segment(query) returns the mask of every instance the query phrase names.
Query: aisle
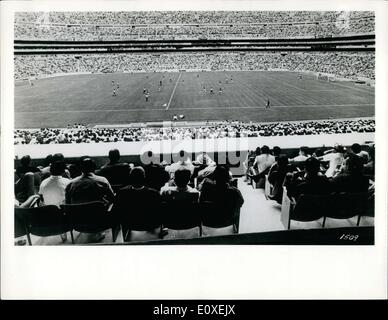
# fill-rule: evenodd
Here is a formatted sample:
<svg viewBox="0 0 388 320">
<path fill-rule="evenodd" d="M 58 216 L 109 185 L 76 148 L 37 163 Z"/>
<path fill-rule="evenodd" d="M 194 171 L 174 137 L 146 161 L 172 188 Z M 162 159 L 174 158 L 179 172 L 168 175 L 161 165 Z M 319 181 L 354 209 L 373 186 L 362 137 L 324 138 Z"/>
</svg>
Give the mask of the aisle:
<svg viewBox="0 0 388 320">
<path fill-rule="evenodd" d="M 240 178 L 238 180 L 238 185 L 239 189 L 243 195 L 245 201 L 240 213 L 240 233 L 260 232 L 284 230 L 284 227 L 280 220 L 280 206 L 274 201 L 267 200 L 264 195 L 264 189 L 254 189 Z"/>
</svg>

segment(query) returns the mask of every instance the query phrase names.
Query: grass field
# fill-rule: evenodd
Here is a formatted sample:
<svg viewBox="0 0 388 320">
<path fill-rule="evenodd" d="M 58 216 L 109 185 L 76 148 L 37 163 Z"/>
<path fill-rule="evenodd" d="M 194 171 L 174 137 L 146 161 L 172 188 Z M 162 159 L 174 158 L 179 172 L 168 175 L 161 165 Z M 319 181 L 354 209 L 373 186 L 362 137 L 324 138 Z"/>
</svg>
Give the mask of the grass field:
<svg viewBox="0 0 388 320">
<path fill-rule="evenodd" d="M 300 80 L 295 72 L 255 72 L 203 72 L 115 74 L 85 74 L 54 77 L 34 81 L 34 85 L 30 86 L 28 82 L 15 84 L 15 128 L 63 127 L 68 124 L 81 123 L 92 125 L 99 124 L 126 124 L 138 122 L 170 121 L 174 114 L 185 114 L 185 121 L 226 120 L 259 121 L 307 120 L 374 116 L 374 88 L 347 82 L 329 82 L 315 79 L 312 75 L 304 75 Z M 112 80 L 120 85 L 116 96 L 112 96 L 113 89 Z M 151 98 L 146 103 L 142 88 L 148 88 Z M 264 108 L 268 98 L 271 103 L 271 109 Z M 214 87 L 214 95 L 209 94 L 209 87 Z M 160 79 L 164 83 L 158 92 Z M 203 93 L 203 85 L 208 90 Z M 224 92 L 219 93 L 220 86 Z"/>
</svg>

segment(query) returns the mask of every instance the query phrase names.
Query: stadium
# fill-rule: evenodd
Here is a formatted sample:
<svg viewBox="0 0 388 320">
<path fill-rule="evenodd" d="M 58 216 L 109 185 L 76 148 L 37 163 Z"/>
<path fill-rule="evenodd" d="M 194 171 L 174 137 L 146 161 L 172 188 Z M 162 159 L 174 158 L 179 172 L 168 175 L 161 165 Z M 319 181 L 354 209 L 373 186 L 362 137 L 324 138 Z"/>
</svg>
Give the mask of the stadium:
<svg viewBox="0 0 388 320">
<path fill-rule="evenodd" d="M 16 12 L 14 25 L 15 131 L 15 244 L 49 245 L 96 244 L 108 245 L 221 244 L 374 244 L 375 43 L 374 11 L 203 11 L 127 12 Z M 355 231 L 360 236 L 345 243 L 339 236 Z"/>
</svg>

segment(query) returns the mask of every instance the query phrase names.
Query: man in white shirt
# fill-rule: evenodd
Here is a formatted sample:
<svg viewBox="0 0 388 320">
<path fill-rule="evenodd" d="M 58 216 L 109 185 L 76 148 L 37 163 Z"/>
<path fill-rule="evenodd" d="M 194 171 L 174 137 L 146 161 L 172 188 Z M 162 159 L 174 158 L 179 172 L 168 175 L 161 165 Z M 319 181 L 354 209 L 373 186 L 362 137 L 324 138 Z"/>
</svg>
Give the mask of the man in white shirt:
<svg viewBox="0 0 388 320">
<path fill-rule="evenodd" d="M 196 161 L 198 164 L 209 165 L 215 165 L 215 163 L 211 158 L 206 152 L 203 152 L 197 156 Z"/>
<path fill-rule="evenodd" d="M 263 146 L 261 149 L 261 154 L 257 156 L 256 157 L 253 166 L 253 168 L 257 168 L 258 172 L 258 174 L 260 174 L 264 172 L 272 166 L 275 162 L 275 158 L 274 156 L 270 154 L 270 150 L 268 146 Z"/>
<path fill-rule="evenodd" d="M 58 206 L 65 203 L 65 191 L 67 186 L 71 180 L 62 176 L 65 172 L 66 164 L 62 161 L 56 161 L 51 163 L 50 167 L 50 171 L 51 175 L 40 183 L 39 193 L 43 198 L 44 205 L 54 205 Z M 63 242 L 67 240 L 67 234 L 65 233 L 60 235 Z"/>
<path fill-rule="evenodd" d="M 70 179 L 62 177 L 65 172 L 66 164 L 62 161 L 57 161 L 50 164 L 50 170 L 51 176 L 42 181 L 39 190 L 39 194 L 42 195 L 44 204 L 47 205 L 54 205 L 59 206 L 65 202 L 65 192 L 66 186 L 70 183 Z"/>
<path fill-rule="evenodd" d="M 300 148 L 298 156 L 297 156 L 293 158 L 289 159 L 289 162 L 303 162 L 308 159 L 309 155 L 308 154 L 308 147 L 303 146 L 303 147 Z"/>
<path fill-rule="evenodd" d="M 181 160 L 178 161 L 166 167 L 165 170 L 170 173 L 170 176 L 173 177 L 175 172 L 179 169 L 182 168 L 187 169 L 191 172 L 191 176 L 194 172 L 194 168 L 195 168 L 188 156 L 186 154 L 184 150 L 181 150 L 179 153 L 179 157 L 182 159 L 184 159 L 186 156 L 186 160 Z"/>
<path fill-rule="evenodd" d="M 342 146 L 338 144 L 334 146 L 334 149 L 326 151 L 324 156 L 318 159 L 324 162 L 329 162 L 329 167 L 325 173 L 326 177 L 330 178 L 334 176 L 337 172 L 339 172 L 345 160 L 344 156 L 345 150 Z"/>
</svg>

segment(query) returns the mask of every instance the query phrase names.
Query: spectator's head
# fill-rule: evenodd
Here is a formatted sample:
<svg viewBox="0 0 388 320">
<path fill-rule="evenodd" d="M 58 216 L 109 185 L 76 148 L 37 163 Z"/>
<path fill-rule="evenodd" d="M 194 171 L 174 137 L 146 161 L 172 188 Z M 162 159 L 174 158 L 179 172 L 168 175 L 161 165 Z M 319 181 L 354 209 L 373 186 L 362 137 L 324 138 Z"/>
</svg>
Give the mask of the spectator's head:
<svg viewBox="0 0 388 320">
<path fill-rule="evenodd" d="M 140 188 L 144 186 L 145 182 L 145 172 L 143 168 L 139 166 L 133 168 L 130 173 L 130 181 L 131 185 L 135 188 Z"/>
<path fill-rule="evenodd" d="M 20 161 L 21 165 L 24 167 L 29 167 L 31 162 L 31 157 L 28 155 L 26 155 L 22 157 Z"/>
<path fill-rule="evenodd" d="M 182 159 L 184 159 L 186 155 L 186 152 L 184 150 L 180 150 L 179 153 L 179 157 Z"/>
<path fill-rule="evenodd" d="M 52 157 L 54 157 L 50 154 L 48 155 L 47 155 L 43 162 L 43 163 L 45 167 L 49 166 L 52 162 Z"/>
<path fill-rule="evenodd" d="M 299 154 L 303 156 L 307 156 L 309 153 L 309 148 L 305 146 L 301 146 L 303 147 L 300 147 Z"/>
<path fill-rule="evenodd" d="M 52 162 L 60 161 L 64 161 L 64 157 L 62 153 L 57 153 L 53 155 L 52 158 Z"/>
<path fill-rule="evenodd" d="M 96 164 L 95 164 L 94 160 L 88 157 L 84 157 L 80 162 L 80 168 L 82 173 L 85 174 L 92 173 L 94 172 L 96 168 Z"/>
<path fill-rule="evenodd" d="M 346 170 L 349 174 L 353 175 L 354 174 L 361 174 L 363 170 L 363 168 L 364 162 L 362 158 L 354 154 L 350 154 L 347 160 L 346 161 Z"/>
<path fill-rule="evenodd" d="M 319 160 L 313 157 L 309 157 L 305 162 L 305 170 L 308 175 L 311 176 L 317 175 L 320 169 L 320 164 Z"/>
<path fill-rule="evenodd" d="M 179 169 L 175 171 L 174 178 L 175 183 L 178 188 L 185 188 L 189 182 L 190 180 L 191 174 L 190 170 L 189 170 L 185 168 L 179 168 Z"/>
<path fill-rule="evenodd" d="M 255 150 L 255 155 L 257 156 L 261 154 L 261 148 L 259 147 L 258 146 Z"/>
<path fill-rule="evenodd" d="M 226 167 L 218 165 L 215 169 L 213 173 L 213 177 L 217 185 L 224 185 L 230 182 L 230 175 L 228 170 Z"/>
<path fill-rule="evenodd" d="M 56 162 L 52 162 L 50 166 L 50 172 L 52 176 L 60 176 L 64 174 L 66 167 L 66 165 L 64 161 L 54 161 Z"/>
<path fill-rule="evenodd" d="M 323 150 L 320 148 L 319 148 L 315 150 L 313 154 L 313 156 L 318 157 L 322 157 L 324 154 Z"/>
<path fill-rule="evenodd" d="M 109 151 L 109 157 L 110 163 L 117 163 L 120 159 L 120 153 L 118 149 L 113 149 Z"/>
<path fill-rule="evenodd" d="M 340 153 L 344 154 L 345 153 L 345 149 L 342 145 L 336 144 L 334 147 L 334 149 L 336 153 Z"/>
<path fill-rule="evenodd" d="M 273 149 L 273 155 L 276 157 L 280 156 L 281 152 L 281 148 L 277 146 L 274 146 Z"/>
<path fill-rule="evenodd" d="M 270 148 L 268 146 L 264 145 L 261 149 L 262 154 L 269 154 L 270 152 Z"/>
<path fill-rule="evenodd" d="M 357 154 L 361 152 L 361 148 L 360 144 L 356 143 L 354 143 L 351 147 L 351 151 L 355 154 Z"/>
</svg>

